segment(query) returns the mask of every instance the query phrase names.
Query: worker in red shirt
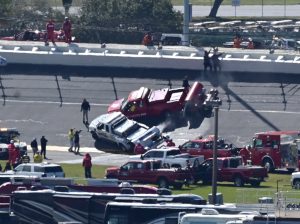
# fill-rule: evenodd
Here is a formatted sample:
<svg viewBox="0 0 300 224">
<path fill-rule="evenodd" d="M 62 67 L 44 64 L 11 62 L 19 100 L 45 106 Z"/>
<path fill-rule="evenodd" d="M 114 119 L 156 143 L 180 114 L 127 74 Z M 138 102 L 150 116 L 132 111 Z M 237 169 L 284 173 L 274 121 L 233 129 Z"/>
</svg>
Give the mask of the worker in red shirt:
<svg viewBox="0 0 300 224">
<path fill-rule="evenodd" d="M 54 40 L 55 36 L 54 35 L 55 25 L 52 19 L 46 24 L 47 35 L 46 33 L 45 44 L 47 46 L 49 45 L 48 40 L 51 40 L 54 46 L 55 45 L 56 45 Z"/>
<path fill-rule="evenodd" d="M 141 154 L 145 153 L 146 150 L 145 149 L 143 146 L 143 144 L 142 146 L 139 140 L 135 146 L 134 151 L 135 154 Z"/>
<path fill-rule="evenodd" d="M 175 145 L 175 144 L 172 139 L 169 139 L 165 142 L 167 142 L 167 146 L 170 147 L 176 146 Z"/>
<path fill-rule="evenodd" d="M 12 165 L 13 165 L 13 160 L 15 148 L 14 142 L 15 141 L 11 140 L 9 145 L 8 146 L 8 163 Z"/>
<path fill-rule="evenodd" d="M 65 37 L 65 42 L 69 44 L 70 44 L 72 40 L 70 39 L 72 39 L 71 36 L 71 32 L 72 26 L 69 18 L 67 17 L 65 17 L 65 20 L 63 24 L 63 29 Z"/>
</svg>

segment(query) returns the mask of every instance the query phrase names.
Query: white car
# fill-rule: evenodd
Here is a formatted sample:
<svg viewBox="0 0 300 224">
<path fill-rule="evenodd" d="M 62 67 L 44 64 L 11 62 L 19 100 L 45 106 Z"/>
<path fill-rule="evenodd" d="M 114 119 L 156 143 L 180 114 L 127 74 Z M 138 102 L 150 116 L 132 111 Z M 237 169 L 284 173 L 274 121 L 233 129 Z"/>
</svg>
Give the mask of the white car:
<svg viewBox="0 0 300 224">
<path fill-rule="evenodd" d="M 158 127 L 155 126 L 151 128 L 143 124 L 137 122 L 128 118 L 120 112 L 115 112 L 111 113 L 100 115 L 100 116 L 93 120 L 89 126 L 89 130 L 91 133 L 94 139 L 105 139 L 117 144 L 118 147 L 123 151 L 132 151 L 135 145 L 139 142 L 145 147 L 149 147 L 150 149 L 156 147 L 164 141 L 164 140 Z"/>
<path fill-rule="evenodd" d="M 292 188 L 299 189 L 300 189 L 300 172 L 293 172 L 291 175 L 291 184 Z"/>
<path fill-rule="evenodd" d="M 42 177 L 65 177 L 65 174 L 61 166 L 57 164 L 49 163 L 44 163 L 46 162 L 42 163 L 24 163 L 19 165 L 12 171 L 7 171 L 7 173 L 12 172 L 10 173 L 21 175 L 33 176 Z"/>
</svg>

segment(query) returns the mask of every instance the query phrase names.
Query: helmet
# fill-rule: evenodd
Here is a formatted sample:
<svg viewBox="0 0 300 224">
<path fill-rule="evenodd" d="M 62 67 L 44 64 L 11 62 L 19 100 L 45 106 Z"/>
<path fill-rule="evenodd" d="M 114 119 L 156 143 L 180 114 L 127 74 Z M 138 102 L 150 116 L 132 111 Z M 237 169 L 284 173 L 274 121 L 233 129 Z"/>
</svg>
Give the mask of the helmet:
<svg viewBox="0 0 300 224">
<path fill-rule="evenodd" d="M 65 20 L 68 20 L 70 18 L 66 17 L 65 16 Z"/>
<path fill-rule="evenodd" d="M 11 145 L 13 142 L 14 144 L 14 140 L 10 140 Z"/>
</svg>

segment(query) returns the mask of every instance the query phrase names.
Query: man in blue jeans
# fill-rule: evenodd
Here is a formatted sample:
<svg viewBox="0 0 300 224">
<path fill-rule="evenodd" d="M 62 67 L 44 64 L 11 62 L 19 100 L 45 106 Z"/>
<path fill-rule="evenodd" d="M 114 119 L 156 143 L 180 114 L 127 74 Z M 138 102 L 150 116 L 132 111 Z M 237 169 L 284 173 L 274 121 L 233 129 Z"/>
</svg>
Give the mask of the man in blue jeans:
<svg viewBox="0 0 300 224">
<path fill-rule="evenodd" d="M 82 103 L 81 106 L 81 112 L 83 112 L 83 123 L 87 125 L 88 125 L 88 111 L 90 111 L 90 105 L 88 101 L 84 98 Z"/>
</svg>

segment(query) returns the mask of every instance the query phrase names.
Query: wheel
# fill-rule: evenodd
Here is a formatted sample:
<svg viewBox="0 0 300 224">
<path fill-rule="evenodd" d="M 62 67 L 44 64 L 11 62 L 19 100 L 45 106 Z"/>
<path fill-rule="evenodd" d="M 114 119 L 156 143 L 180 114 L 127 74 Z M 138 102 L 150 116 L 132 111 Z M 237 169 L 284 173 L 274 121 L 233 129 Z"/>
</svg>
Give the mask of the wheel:
<svg viewBox="0 0 300 224">
<path fill-rule="evenodd" d="M 173 185 L 174 189 L 178 190 L 182 189 L 183 185 L 182 183 L 176 183 Z"/>
<path fill-rule="evenodd" d="M 261 183 L 260 181 L 253 181 L 249 184 L 251 184 L 251 186 L 255 187 L 259 187 Z"/>
<path fill-rule="evenodd" d="M 129 151 L 124 145 L 120 144 L 119 147 L 121 150 L 121 151 L 125 153 Z"/>
<path fill-rule="evenodd" d="M 294 188 L 299 190 L 300 188 L 300 180 L 295 180 L 294 183 Z"/>
<path fill-rule="evenodd" d="M 98 135 L 97 136 L 96 132 L 92 132 L 92 138 L 95 140 L 99 140 Z"/>
<path fill-rule="evenodd" d="M 160 178 L 158 181 L 158 187 L 161 188 L 169 188 L 169 186 L 168 181 L 164 178 Z"/>
<path fill-rule="evenodd" d="M 275 171 L 274 170 L 274 167 L 273 162 L 269 159 L 265 159 L 263 162 L 263 167 L 265 167 L 266 168 L 268 173 L 271 172 Z"/>
<path fill-rule="evenodd" d="M 289 168 L 287 169 L 289 173 L 293 173 L 295 170 L 295 168 Z"/>
<path fill-rule="evenodd" d="M 236 187 L 240 187 L 244 186 L 244 182 L 242 178 L 240 176 L 236 176 L 234 179 L 234 184 Z"/>
</svg>

